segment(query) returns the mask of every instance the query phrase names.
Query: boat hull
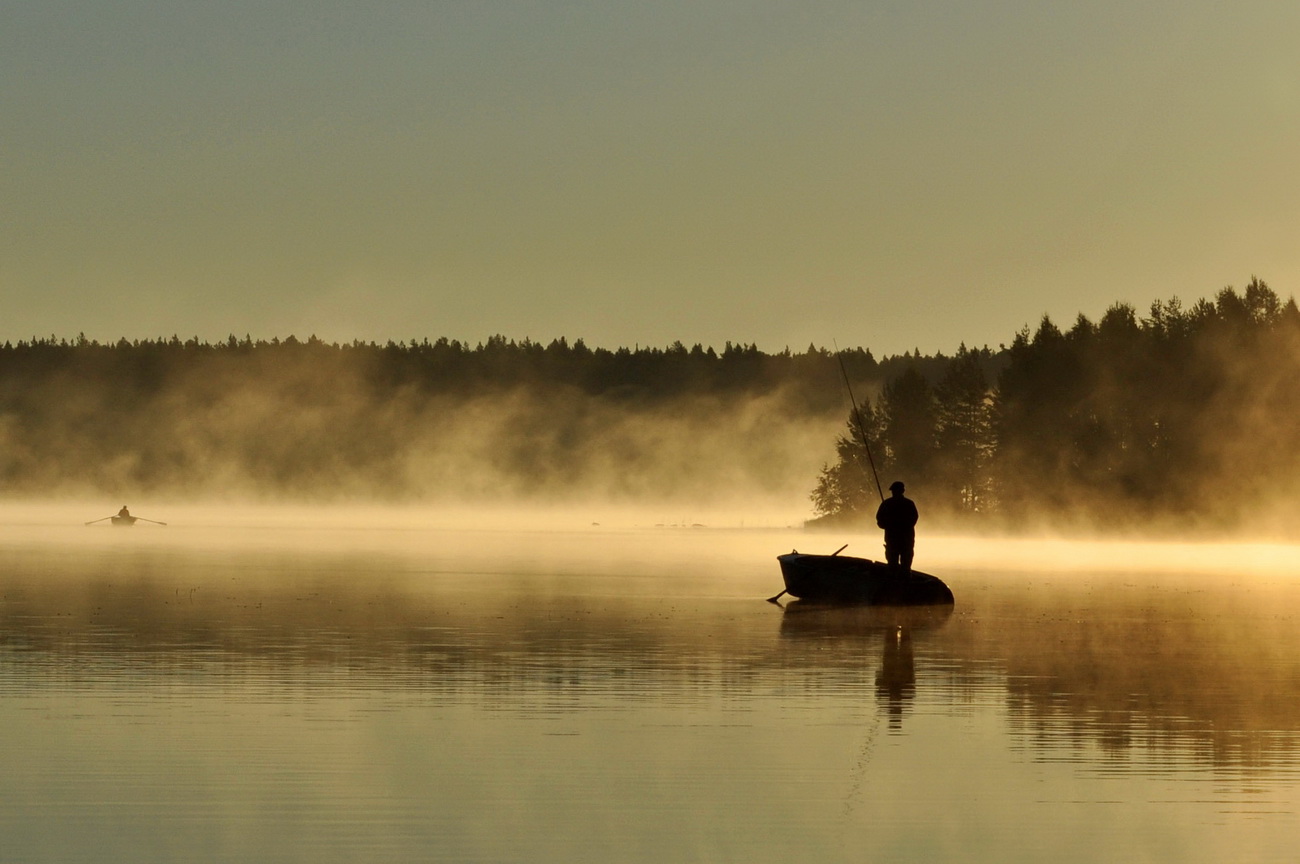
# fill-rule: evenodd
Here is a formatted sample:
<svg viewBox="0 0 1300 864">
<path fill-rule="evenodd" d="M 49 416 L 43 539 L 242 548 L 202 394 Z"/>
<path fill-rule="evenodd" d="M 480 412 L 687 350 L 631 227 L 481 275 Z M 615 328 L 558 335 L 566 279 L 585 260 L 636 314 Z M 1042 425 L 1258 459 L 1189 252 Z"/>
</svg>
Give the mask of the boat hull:
<svg viewBox="0 0 1300 864">
<path fill-rule="evenodd" d="M 847 556 L 806 554 L 793 552 L 778 557 L 787 593 L 802 600 L 824 603 L 845 603 L 890 606 L 942 605 L 955 603 L 952 592 L 943 581 L 930 574 L 890 566 L 885 563 Z"/>
<path fill-rule="evenodd" d="M 110 518 L 112 526 L 127 527 L 134 525 L 137 520 L 137 517 L 129 516 L 114 516 Z"/>
</svg>

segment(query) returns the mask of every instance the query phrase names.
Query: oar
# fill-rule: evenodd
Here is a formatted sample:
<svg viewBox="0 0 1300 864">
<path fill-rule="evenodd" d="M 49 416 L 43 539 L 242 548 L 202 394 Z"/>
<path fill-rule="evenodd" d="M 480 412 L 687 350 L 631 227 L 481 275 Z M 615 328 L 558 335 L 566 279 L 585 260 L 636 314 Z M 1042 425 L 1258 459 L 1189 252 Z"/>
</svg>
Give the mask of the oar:
<svg viewBox="0 0 1300 864">
<path fill-rule="evenodd" d="M 155 520 L 152 520 L 141 517 L 134 517 L 138 521 L 144 521 L 163 526 L 167 526 L 167 523 Z"/>
<path fill-rule="evenodd" d="M 108 517 L 104 517 L 100 519 L 90 521 L 83 523 L 87 526 L 113 518 L 112 515 Z"/>
<path fill-rule="evenodd" d="M 782 591 L 773 597 L 767 598 L 767 602 L 776 604 L 780 597 L 787 593 L 786 589 Z"/>
</svg>

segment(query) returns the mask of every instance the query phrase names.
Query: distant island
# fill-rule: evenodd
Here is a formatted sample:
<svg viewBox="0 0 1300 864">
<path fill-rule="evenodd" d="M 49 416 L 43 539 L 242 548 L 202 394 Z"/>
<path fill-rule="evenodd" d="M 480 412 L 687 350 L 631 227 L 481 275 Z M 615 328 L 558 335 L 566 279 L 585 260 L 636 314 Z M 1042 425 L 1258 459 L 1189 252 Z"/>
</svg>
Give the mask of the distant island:
<svg viewBox="0 0 1300 864">
<path fill-rule="evenodd" d="M 1079 523 L 1116 529 L 1158 523 L 1231 529 L 1298 499 L 1300 470 L 1294 419 L 1300 415 L 1300 310 L 1254 278 L 1241 292 L 1230 287 L 1186 307 L 1176 299 L 1154 302 L 1146 314 L 1117 302 L 1096 323 L 1081 315 L 1065 330 L 1046 317 L 996 349 L 957 347 L 951 355 L 910 353 L 877 359 L 865 348 L 766 353 L 751 344 L 606 350 L 558 338 L 546 344 L 497 336 L 473 346 L 445 338 L 387 344 L 236 337 L 215 344 L 176 337 L 111 343 L 51 337 L 0 345 L 0 495 L 223 495 L 302 500 L 564 500 L 568 498 L 715 500 L 751 495 L 804 497 L 815 524 L 867 525 L 879 497 L 863 443 L 864 436 L 882 482 L 903 477 L 931 521 L 1015 528 Z M 860 416 L 849 408 L 844 375 L 857 395 Z"/>
</svg>

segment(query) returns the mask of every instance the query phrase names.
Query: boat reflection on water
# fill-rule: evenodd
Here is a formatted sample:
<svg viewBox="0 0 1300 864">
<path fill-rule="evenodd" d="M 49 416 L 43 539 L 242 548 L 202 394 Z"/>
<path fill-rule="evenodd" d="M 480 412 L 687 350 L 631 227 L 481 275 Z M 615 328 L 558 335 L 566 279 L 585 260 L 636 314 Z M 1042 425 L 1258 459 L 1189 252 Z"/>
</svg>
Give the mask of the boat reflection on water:
<svg viewBox="0 0 1300 864">
<path fill-rule="evenodd" d="M 911 701 L 915 694 L 915 671 L 910 630 L 900 626 L 892 633 L 885 631 L 881 665 L 876 677 L 876 698 L 886 706 L 891 729 L 900 729 L 904 703 Z"/>
<path fill-rule="evenodd" d="M 954 611 L 952 605 L 901 607 L 855 606 L 819 604 L 796 600 L 784 606 L 780 632 L 782 639 L 798 640 L 822 647 L 828 644 L 850 649 L 850 657 L 865 658 L 878 649 L 880 662 L 874 681 L 876 699 L 888 718 L 890 730 L 900 730 L 905 709 L 915 696 L 916 679 L 913 634 L 937 629 L 945 624 Z"/>
<path fill-rule="evenodd" d="M 781 637 L 798 638 L 819 638 L 852 637 L 902 628 L 913 631 L 923 631 L 938 628 L 948 621 L 954 610 L 954 605 L 901 606 L 844 605 L 795 600 L 781 605 L 783 610 Z"/>
</svg>

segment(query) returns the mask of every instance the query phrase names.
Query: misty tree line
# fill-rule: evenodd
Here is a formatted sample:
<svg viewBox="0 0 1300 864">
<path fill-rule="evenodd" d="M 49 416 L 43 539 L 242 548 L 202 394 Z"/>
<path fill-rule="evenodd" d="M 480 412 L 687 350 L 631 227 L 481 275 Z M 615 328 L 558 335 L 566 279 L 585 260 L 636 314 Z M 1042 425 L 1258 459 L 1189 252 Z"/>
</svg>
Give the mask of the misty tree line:
<svg viewBox="0 0 1300 864">
<path fill-rule="evenodd" d="M 395 499 L 523 497 L 572 493 L 634 500 L 760 494 L 793 501 L 812 493 L 813 513 L 830 523 L 868 523 L 879 497 L 859 439 L 865 433 L 883 483 L 904 478 L 927 520 L 942 516 L 996 520 L 1013 527 L 1072 518 L 1117 526 L 1159 519 L 1227 526 L 1248 518 L 1252 507 L 1300 497 L 1300 455 L 1293 418 L 1300 416 L 1300 312 L 1257 279 L 1240 291 L 1228 288 L 1187 308 L 1176 300 L 1154 303 L 1146 315 L 1119 303 L 1094 322 L 1081 316 L 1066 330 L 1046 318 L 996 350 L 961 348 L 953 355 L 909 353 L 877 360 L 867 349 L 764 352 L 749 344 L 602 349 L 558 338 L 547 344 L 495 336 L 476 345 L 445 339 L 382 343 L 235 338 L 213 343 L 175 338 L 110 342 L 49 337 L 0 345 L 0 494 L 235 495 Z M 843 372 L 847 372 L 862 412 L 837 439 L 847 407 Z"/>
<path fill-rule="evenodd" d="M 309 369 L 322 376 L 357 372 L 375 391 L 412 388 L 428 393 L 467 394 L 514 388 L 573 388 L 587 394 L 639 400 L 675 399 L 687 394 L 762 394 L 781 390 L 814 411 L 842 408 L 841 361 L 855 381 L 870 383 L 915 362 L 930 367 L 944 359 L 905 355 L 877 361 L 868 349 L 856 348 L 837 353 L 810 345 L 805 352 L 763 353 L 756 345 L 727 343 L 721 352 L 697 344 L 688 350 L 680 341 L 666 347 L 588 348 L 581 338 L 571 343 L 561 336 L 548 344 L 496 335 L 474 346 L 444 337 L 435 341 L 326 343 L 316 337 L 254 340 L 247 336 L 214 343 L 178 338 L 100 343 L 80 335 L 74 341 L 53 336 L 0 345 L 0 379 L 5 385 L 6 408 L 22 407 L 22 393 L 75 379 L 138 398 L 151 396 L 190 374 L 226 376 L 236 372 L 268 382 L 287 366 Z"/>
<path fill-rule="evenodd" d="M 812 346 L 804 352 L 763 353 L 754 345 L 728 343 L 720 352 L 699 345 L 607 350 L 559 338 L 547 344 L 496 336 L 474 346 L 454 340 L 335 344 L 319 340 L 230 338 L 217 343 L 172 338 L 102 343 L 80 336 L 72 340 L 50 337 L 0 345 L 0 493 L 207 494 L 221 492 L 396 498 L 513 495 L 566 488 L 631 496 L 697 492 L 750 480 L 769 490 L 790 484 L 793 469 L 803 470 L 802 489 L 817 466 L 798 467 L 809 442 L 786 434 L 793 427 L 821 422 L 828 442 L 845 402 L 838 355 Z M 933 365 L 943 358 L 895 357 L 878 361 L 865 349 L 852 349 L 841 356 L 851 376 L 866 391 L 907 364 Z"/>
<path fill-rule="evenodd" d="M 1068 520 L 1115 528 L 1165 522 L 1172 526 L 1236 527 L 1300 493 L 1300 313 L 1293 298 L 1284 303 L 1264 282 L 1254 278 L 1241 293 L 1230 287 L 1186 309 L 1177 299 L 1155 302 L 1144 317 L 1128 304 L 1115 304 L 1096 323 L 1082 315 L 1065 331 L 1045 316 L 1035 331 L 1022 330 L 1000 356 L 1000 371 L 990 378 L 978 352 L 960 350 L 936 376 L 911 365 L 887 381 L 876 399 L 861 403 L 861 424 L 853 415 L 837 443 L 837 461 L 824 466 L 812 495 L 815 512 L 830 523 L 869 521 L 880 499 L 863 441 L 864 435 L 884 484 L 900 477 L 933 514 L 992 517 L 1013 528 Z"/>
</svg>

